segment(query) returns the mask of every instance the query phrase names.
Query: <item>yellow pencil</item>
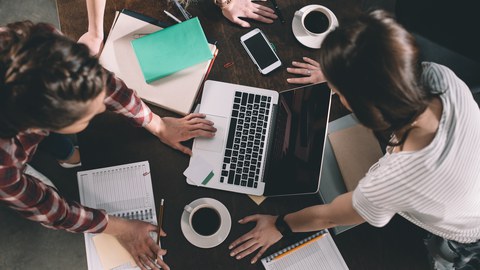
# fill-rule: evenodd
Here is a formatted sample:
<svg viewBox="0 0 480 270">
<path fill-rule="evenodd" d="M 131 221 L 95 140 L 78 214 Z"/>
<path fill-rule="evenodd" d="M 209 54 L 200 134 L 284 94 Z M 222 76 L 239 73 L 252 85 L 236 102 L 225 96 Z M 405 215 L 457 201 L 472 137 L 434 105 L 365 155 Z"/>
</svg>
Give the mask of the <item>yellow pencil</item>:
<svg viewBox="0 0 480 270">
<path fill-rule="evenodd" d="M 295 247 L 296 248 L 291 249 L 284 253 L 278 256 L 273 259 L 274 260 L 280 259 L 280 258 L 285 256 L 293 252 L 298 249 L 311 243 L 318 239 L 322 238 L 325 234 L 321 234 L 321 235 L 315 237 L 300 245 Z"/>
</svg>

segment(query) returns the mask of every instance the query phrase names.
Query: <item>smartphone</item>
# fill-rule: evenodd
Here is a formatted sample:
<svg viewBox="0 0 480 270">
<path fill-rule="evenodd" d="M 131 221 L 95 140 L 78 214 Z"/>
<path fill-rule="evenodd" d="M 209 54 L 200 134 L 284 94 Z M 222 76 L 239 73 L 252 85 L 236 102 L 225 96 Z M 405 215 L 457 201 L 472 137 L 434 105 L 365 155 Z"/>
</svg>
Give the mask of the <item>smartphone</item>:
<svg viewBox="0 0 480 270">
<path fill-rule="evenodd" d="M 257 66 L 259 70 L 262 74 L 267 74 L 274 70 L 282 65 L 281 61 L 273 49 L 270 43 L 264 34 L 260 29 L 256 28 L 245 34 L 241 38 L 241 42 L 243 46 L 253 61 Z"/>
</svg>

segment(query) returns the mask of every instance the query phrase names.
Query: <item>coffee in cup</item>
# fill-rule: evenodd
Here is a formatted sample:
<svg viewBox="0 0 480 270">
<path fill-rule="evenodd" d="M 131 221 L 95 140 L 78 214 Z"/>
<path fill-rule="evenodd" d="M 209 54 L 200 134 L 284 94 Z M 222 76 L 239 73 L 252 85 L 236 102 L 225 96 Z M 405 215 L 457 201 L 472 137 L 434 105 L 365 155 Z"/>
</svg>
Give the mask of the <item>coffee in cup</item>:
<svg viewBox="0 0 480 270">
<path fill-rule="evenodd" d="M 336 18 L 331 11 L 327 8 L 323 6 L 319 5 L 310 5 L 295 12 L 295 16 L 301 21 L 301 25 L 305 31 L 307 33 L 312 36 L 316 36 L 320 37 L 326 35 L 326 33 L 330 31 L 337 26 Z"/>
<path fill-rule="evenodd" d="M 210 236 L 214 234 L 219 230 L 221 223 L 221 219 L 220 215 L 216 209 L 211 206 L 207 204 L 202 204 L 193 208 L 189 205 L 185 206 L 185 211 L 190 212 L 189 220 L 189 224 L 193 231 L 199 235 L 204 236 Z"/>
<path fill-rule="evenodd" d="M 322 12 L 317 10 L 314 10 L 310 12 L 304 17 L 303 23 L 304 27 L 309 31 L 315 34 L 319 34 L 323 33 L 327 31 L 329 27 L 329 20 L 327 16 Z"/>
</svg>

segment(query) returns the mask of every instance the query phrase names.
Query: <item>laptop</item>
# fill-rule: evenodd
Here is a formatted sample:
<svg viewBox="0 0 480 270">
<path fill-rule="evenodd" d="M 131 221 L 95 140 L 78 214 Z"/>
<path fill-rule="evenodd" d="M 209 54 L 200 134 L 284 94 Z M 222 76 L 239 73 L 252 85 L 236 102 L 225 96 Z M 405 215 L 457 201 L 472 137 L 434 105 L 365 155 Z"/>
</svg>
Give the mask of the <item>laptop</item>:
<svg viewBox="0 0 480 270">
<path fill-rule="evenodd" d="M 214 138 L 196 138 L 193 144 L 190 165 L 199 159 L 211 169 L 208 181 L 204 181 L 200 186 L 222 190 L 253 195 L 274 196 L 309 194 L 318 192 L 320 181 L 320 175 L 326 138 L 331 99 L 331 92 L 326 84 L 313 84 L 279 92 L 260 88 L 207 80 L 204 85 L 199 112 L 206 114 L 208 119 L 214 122 L 217 130 Z M 187 177 L 187 183 L 193 184 Z"/>
</svg>

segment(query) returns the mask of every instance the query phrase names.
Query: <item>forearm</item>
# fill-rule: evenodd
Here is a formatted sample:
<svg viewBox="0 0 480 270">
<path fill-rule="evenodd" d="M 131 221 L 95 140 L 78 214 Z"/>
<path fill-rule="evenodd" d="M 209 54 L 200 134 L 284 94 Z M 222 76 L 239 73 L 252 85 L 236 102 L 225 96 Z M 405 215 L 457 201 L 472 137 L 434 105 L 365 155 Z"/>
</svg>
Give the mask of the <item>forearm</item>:
<svg viewBox="0 0 480 270">
<path fill-rule="evenodd" d="M 106 0 L 86 0 L 87 9 L 88 15 L 88 31 L 98 37 L 103 38 L 103 28 L 104 14 L 106 2 Z"/>
<path fill-rule="evenodd" d="M 108 74 L 107 84 L 106 88 L 107 94 L 104 102 L 108 110 L 124 115 L 134 126 L 144 127 L 152 121 L 153 114 L 149 107 L 139 98 L 134 90 L 129 88 L 122 80 L 106 70 Z"/>
<path fill-rule="evenodd" d="M 46 227 L 50 228 L 61 229 L 71 232 L 92 232 L 94 233 L 103 231 L 107 223 L 106 215 L 104 211 L 86 207 L 77 202 L 67 200 L 59 195 L 56 190 L 42 183 L 38 180 L 31 176 L 23 175 L 17 180 L 8 185 L 0 187 L 0 201 L 6 206 L 16 211 L 22 216 L 30 220 L 40 223 Z"/>
<path fill-rule="evenodd" d="M 160 134 L 162 130 L 164 130 L 165 129 L 164 124 L 162 118 L 158 115 L 152 112 L 152 120 L 147 124 L 143 127 L 151 133 L 157 136 L 157 134 Z"/>
<path fill-rule="evenodd" d="M 112 216 L 109 215 L 108 218 L 108 222 L 106 227 L 103 233 L 109 234 L 115 236 L 117 236 L 121 234 L 125 229 L 126 224 L 125 222 L 126 220 Z"/>
<path fill-rule="evenodd" d="M 293 232 L 305 232 L 329 228 L 341 225 L 348 225 L 359 224 L 364 222 L 363 218 L 353 209 L 352 200 L 352 191 L 341 195 L 335 198 L 333 202 L 329 204 L 312 206 L 290 214 L 286 215 L 284 219 L 291 228 Z"/>
</svg>

